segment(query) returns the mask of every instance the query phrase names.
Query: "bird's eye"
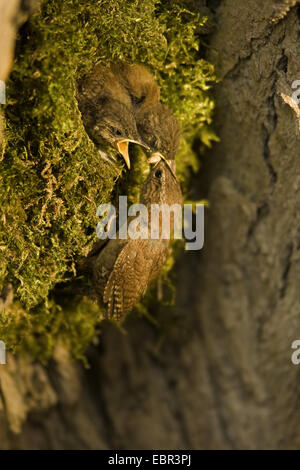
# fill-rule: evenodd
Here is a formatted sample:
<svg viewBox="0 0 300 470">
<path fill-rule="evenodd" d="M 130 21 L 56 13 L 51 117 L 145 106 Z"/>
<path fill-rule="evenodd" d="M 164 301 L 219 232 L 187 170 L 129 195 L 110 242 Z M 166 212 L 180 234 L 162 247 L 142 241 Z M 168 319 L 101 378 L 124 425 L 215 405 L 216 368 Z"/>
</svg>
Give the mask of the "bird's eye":
<svg viewBox="0 0 300 470">
<path fill-rule="evenodd" d="M 155 177 L 161 179 L 162 177 L 162 172 L 159 168 L 157 171 L 156 169 L 155 176 Z"/>
<path fill-rule="evenodd" d="M 111 131 L 112 131 L 114 135 L 118 136 L 122 136 L 122 134 L 121 130 L 120 130 L 117 128 L 111 127 Z"/>
<path fill-rule="evenodd" d="M 144 95 L 143 95 L 140 97 L 133 96 L 132 99 L 133 103 L 136 105 L 142 104 L 145 100 L 146 96 Z"/>
</svg>

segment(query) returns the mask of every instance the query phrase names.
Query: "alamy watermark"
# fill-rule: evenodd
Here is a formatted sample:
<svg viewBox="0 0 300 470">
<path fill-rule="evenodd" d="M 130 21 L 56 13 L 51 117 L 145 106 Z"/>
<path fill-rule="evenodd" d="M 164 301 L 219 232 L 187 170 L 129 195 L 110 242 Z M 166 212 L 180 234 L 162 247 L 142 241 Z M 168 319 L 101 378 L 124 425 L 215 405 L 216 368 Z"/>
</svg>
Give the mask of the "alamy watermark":
<svg viewBox="0 0 300 470">
<path fill-rule="evenodd" d="M 150 209 L 143 204 L 132 204 L 128 209 L 127 202 L 127 196 L 120 196 L 118 212 L 113 204 L 101 204 L 97 209 L 96 215 L 102 218 L 97 225 L 96 230 L 97 235 L 101 240 L 108 239 L 125 239 L 129 238 L 134 239 L 168 239 L 172 238 L 176 239 L 180 239 L 184 237 L 186 241 L 185 246 L 185 250 L 201 250 L 204 244 L 204 204 L 195 204 L 195 211 L 192 204 L 184 204 L 183 208 L 180 204 L 167 205 L 169 204 L 151 204 Z M 117 211 L 119 221 L 117 230 Z"/>
<path fill-rule="evenodd" d="M 0 341 L 0 365 L 5 365 L 6 363 L 6 347 L 5 343 L 1 340 Z"/>
<path fill-rule="evenodd" d="M 0 104 L 6 104 L 6 86 L 4 81 L 0 80 Z"/>
<path fill-rule="evenodd" d="M 292 89 L 295 89 L 295 91 L 293 92 L 291 97 L 294 103 L 297 105 L 300 103 L 300 80 L 294 80 L 291 85 Z"/>
<path fill-rule="evenodd" d="M 291 356 L 291 360 L 294 365 L 299 365 L 300 363 L 300 340 L 294 340 L 292 343 L 291 348 L 295 350 L 292 354 Z"/>
</svg>

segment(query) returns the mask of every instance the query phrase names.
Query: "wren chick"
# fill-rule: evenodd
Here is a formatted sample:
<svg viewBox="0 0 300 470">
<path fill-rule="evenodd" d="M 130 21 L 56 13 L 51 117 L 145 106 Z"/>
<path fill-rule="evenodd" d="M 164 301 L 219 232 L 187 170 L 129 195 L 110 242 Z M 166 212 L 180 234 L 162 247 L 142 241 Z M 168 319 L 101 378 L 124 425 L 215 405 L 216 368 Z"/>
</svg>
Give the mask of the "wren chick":
<svg viewBox="0 0 300 470">
<path fill-rule="evenodd" d="M 80 110 L 85 128 L 88 135 L 99 149 L 101 156 L 109 161 L 114 160 L 114 153 L 120 153 L 123 157 L 129 169 L 130 167 L 130 161 L 128 151 L 128 146 L 129 142 L 140 143 L 140 137 L 137 130 L 135 118 L 130 98 L 126 90 L 108 66 L 103 65 L 99 65 L 94 68 L 92 72 L 83 77 L 78 83 L 77 98 L 79 110 Z"/>
<path fill-rule="evenodd" d="M 101 250 L 99 255 L 94 259 L 92 268 L 94 293 L 99 304 L 107 306 L 107 316 L 120 320 L 129 312 L 145 293 L 148 287 L 158 276 L 168 256 L 170 239 L 162 239 L 161 229 L 159 232 L 159 238 L 151 240 L 151 204 L 166 204 L 170 205 L 182 203 L 182 196 L 179 183 L 168 162 L 161 160 L 151 170 L 143 186 L 141 194 L 141 202 L 146 206 L 148 214 L 148 239 L 121 239 L 110 239 Z"/>
<path fill-rule="evenodd" d="M 159 87 L 146 67 L 140 64 L 135 64 L 117 63 L 115 64 L 111 64 L 111 69 L 114 75 L 128 92 L 128 97 L 131 102 L 135 112 L 148 106 L 153 105 L 158 103 L 160 98 L 160 91 Z"/>
<path fill-rule="evenodd" d="M 141 108 L 136 114 L 137 127 L 140 135 L 144 143 L 149 146 L 152 152 L 162 154 L 166 159 L 170 161 L 174 160 L 179 146 L 181 133 L 179 124 L 176 118 L 168 107 L 160 103 L 156 103 L 156 104 Z"/>
<path fill-rule="evenodd" d="M 115 76 L 127 91 L 131 101 L 138 131 L 143 143 L 147 145 L 151 151 L 160 153 L 169 160 L 174 160 L 180 141 L 180 128 L 177 120 L 168 107 L 159 102 L 160 96 L 160 89 L 152 76 L 145 66 L 138 64 L 131 65 L 123 63 L 111 64 L 111 69 Z"/>
</svg>

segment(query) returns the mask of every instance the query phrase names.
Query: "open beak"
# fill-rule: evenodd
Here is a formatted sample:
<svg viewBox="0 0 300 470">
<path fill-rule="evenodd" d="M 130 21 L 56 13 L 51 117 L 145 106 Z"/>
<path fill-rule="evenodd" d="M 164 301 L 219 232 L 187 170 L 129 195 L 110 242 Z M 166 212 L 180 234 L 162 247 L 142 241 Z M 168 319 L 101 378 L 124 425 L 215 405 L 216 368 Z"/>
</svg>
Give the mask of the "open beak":
<svg viewBox="0 0 300 470">
<path fill-rule="evenodd" d="M 123 157 L 127 166 L 129 170 L 130 168 L 130 163 L 129 150 L 128 152 L 129 147 L 129 143 L 133 143 L 141 146 L 149 150 L 149 147 L 141 142 L 130 139 L 121 139 L 116 142 L 116 146 L 118 150 L 118 151 Z"/>
<path fill-rule="evenodd" d="M 167 162 L 169 165 L 174 174 L 176 173 L 176 163 L 174 159 L 170 160 L 171 159 L 167 160 Z"/>
</svg>

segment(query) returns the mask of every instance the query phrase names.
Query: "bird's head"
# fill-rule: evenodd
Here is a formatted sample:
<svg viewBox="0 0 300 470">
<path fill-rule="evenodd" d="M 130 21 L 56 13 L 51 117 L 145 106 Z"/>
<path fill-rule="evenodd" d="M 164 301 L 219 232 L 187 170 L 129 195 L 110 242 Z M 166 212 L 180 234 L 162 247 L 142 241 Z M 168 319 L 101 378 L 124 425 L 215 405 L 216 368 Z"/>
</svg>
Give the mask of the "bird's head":
<svg viewBox="0 0 300 470">
<path fill-rule="evenodd" d="M 160 159 L 159 161 L 155 161 L 151 166 L 152 167 L 143 187 L 141 195 L 141 202 L 144 204 L 166 204 L 170 205 L 182 203 L 182 195 L 179 183 L 171 164 L 166 159 Z"/>
<path fill-rule="evenodd" d="M 158 102 L 157 104 L 143 108 L 141 112 L 137 115 L 138 131 L 144 143 L 150 148 L 152 152 L 158 152 L 165 156 L 169 160 L 174 160 L 180 141 L 180 127 L 177 120 L 168 107 Z"/>
<path fill-rule="evenodd" d="M 103 141 L 117 149 L 124 159 L 128 168 L 130 168 L 129 145 L 130 142 L 138 144 L 141 144 L 141 139 L 138 133 L 134 116 L 132 110 L 121 102 L 109 99 L 105 103 L 97 104 L 94 123 L 92 131 L 94 141 L 100 148 Z"/>
<path fill-rule="evenodd" d="M 130 142 L 142 145 L 141 139 L 138 133 L 134 116 L 132 109 L 125 104 L 108 96 L 95 98 L 94 101 L 85 99 L 79 102 L 79 106 L 85 128 L 89 136 L 100 150 L 104 150 L 108 146 L 114 147 L 123 157 L 128 168 L 130 168 L 129 145 Z"/>
</svg>

